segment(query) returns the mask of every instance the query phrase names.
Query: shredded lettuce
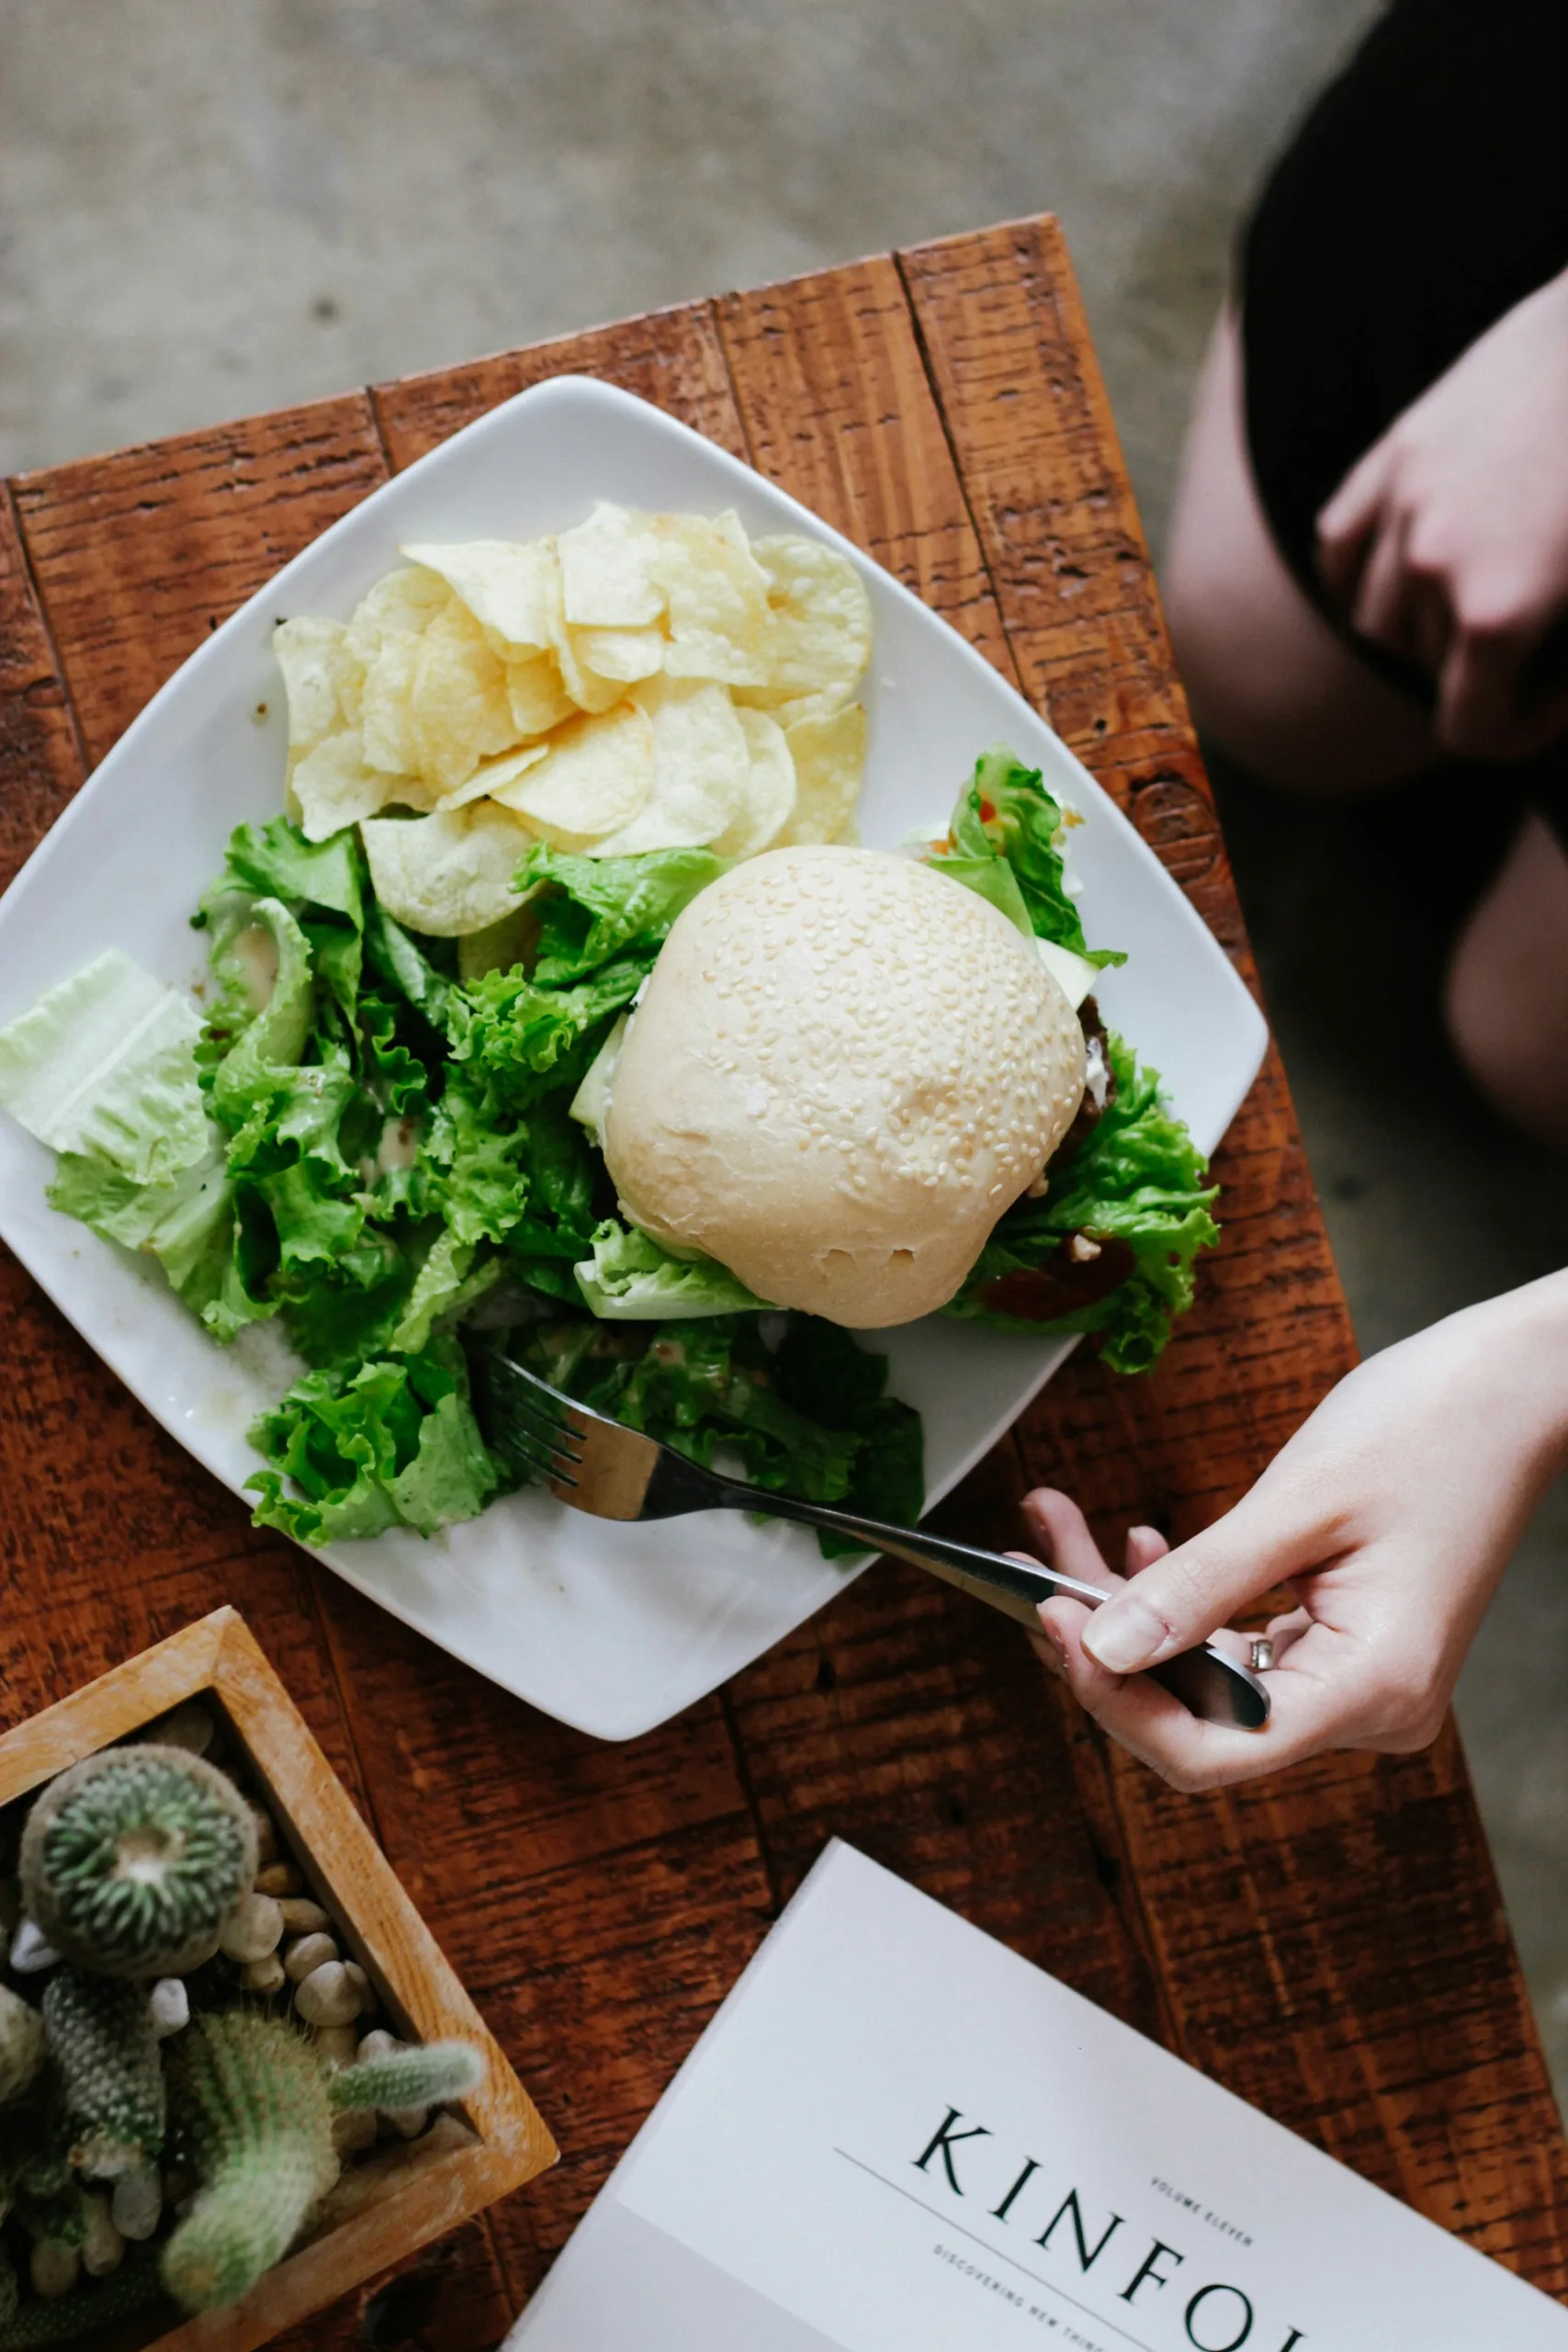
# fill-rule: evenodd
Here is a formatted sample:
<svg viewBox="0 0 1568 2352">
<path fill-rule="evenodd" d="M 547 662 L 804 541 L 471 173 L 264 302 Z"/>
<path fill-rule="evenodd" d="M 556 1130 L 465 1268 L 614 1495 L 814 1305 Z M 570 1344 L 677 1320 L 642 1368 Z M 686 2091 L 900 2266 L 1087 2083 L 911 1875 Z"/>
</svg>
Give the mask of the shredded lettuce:
<svg viewBox="0 0 1568 2352">
<path fill-rule="evenodd" d="M 602 1319 L 615 1321 L 661 1321 L 761 1310 L 766 1306 L 721 1266 L 707 1258 L 675 1259 L 643 1232 L 609 1218 L 594 1230 L 590 1257 L 574 1267 L 579 1290 L 592 1312 Z"/>
<path fill-rule="evenodd" d="M 1066 888 L 1063 860 L 1058 845 L 1065 823 L 1063 808 L 1044 789 L 1042 772 L 1028 769 L 1004 746 L 983 754 L 953 810 L 947 841 L 928 857 L 928 864 L 997 904 L 1026 936 L 1040 936 L 1071 951 L 1100 968 L 1127 961 L 1124 951 L 1089 949 L 1076 905 Z"/>
</svg>

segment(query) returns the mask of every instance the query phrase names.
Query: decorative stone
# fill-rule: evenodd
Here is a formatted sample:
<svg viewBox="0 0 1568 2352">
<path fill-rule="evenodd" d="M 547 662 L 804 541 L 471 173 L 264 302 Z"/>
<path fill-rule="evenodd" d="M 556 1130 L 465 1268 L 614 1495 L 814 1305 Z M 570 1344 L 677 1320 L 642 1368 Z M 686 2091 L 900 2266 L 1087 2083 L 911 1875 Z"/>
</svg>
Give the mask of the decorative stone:
<svg viewBox="0 0 1568 2352">
<path fill-rule="evenodd" d="M 48 1943 L 41 1931 L 30 1918 L 24 1917 L 19 1920 L 11 1942 L 9 1959 L 12 1971 L 23 1974 L 39 1973 L 57 1964 L 62 1955 Z"/>
<path fill-rule="evenodd" d="M 302 1892 L 303 1882 L 298 1868 L 288 1860 L 275 1860 L 258 1869 L 254 1883 L 256 1893 L 276 1897 L 299 1895 Z"/>
<path fill-rule="evenodd" d="M 145 2242 L 155 2233 L 161 2216 L 163 2200 L 162 2185 L 157 2169 L 150 2167 L 125 2175 L 115 2184 L 110 2203 L 111 2222 L 125 2239 Z"/>
<path fill-rule="evenodd" d="M 357 2060 L 364 2061 L 383 2057 L 402 2050 L 407 2045 L 394 2034 L 385 2029 L 376 2028 L 365 2033 L 358 2042 L 355 2053 Z"/>
<path fill-rule="evenodd" d="M 403 2109 L 383 2110 L 385 2120 L 391 2126 L 393 2132 L 404 2139 L 412 2139 L 421 2135 L 426 2130 L 431 2111 L 427 2106 Z"/>
<path fill-rule="evenodd" d="M 353 2063 L 355 2056 L 356 2032 L 353 2024 L 318 2029 L 313 2035 L 314 2047 L 323 2064 L 332 2072 Z"/>
<path fill-rule="evenodd" d="M 344 1965 L 349 1979 L 360 1995 L 361 2014 L 370 2012 L 376 2006 L 375 1995 L 367 1973 L 358 1963 L 349 1960 Z"/>
<path fill-rule="evenodd" d="M 377 2114 L 372 2109 L 335 2112 L 332 2120 L 332 2136 L 334 2148 L 340 2156 L 360 2153 L 375 2144 L 378 2135 Z"/>
<path fill-rule="evenodd" d="M 56 2300 L 69 2293 L 76 2283 L 80 2267 L 78 2249 L 45 2237 L 35 2242 L 31 2249 L 29 2273 L 34 2291 L 42 2299 Z"/>
<path fill-rule="evenodd" d="M 349 1975 L 346 1964 L 334 1961 L 317 1968 L 299 1984 L 295 1996 L 296 2011 L 302 2021 L 312 2026 L 349 2025 L 361 2014 L 362 2003 L 361 1993 Z"/>
<path fill-rule="evenodd" d="M 276 1859 L 278 1852 L 278 1839 L 276 1826 L 271 1816 L 262 1807 L 252 1804 L 251 1808 L 255 1823 L 257 1833 L 258 1868 L 265 1868 Z"/>
<path fill-rule="evenodd" d="M 320 1967 L 340 1960 L 339 1947 L 329 1934 L 318 1932 L 302 1936 L 287 1945 L 283 1953 L 283 1962 L 287 1976 L 297 1984 L 300 1984 Z"/>
<path fill-rule="evenodd" d="M 83 2196 L 83 2211 L 87 2232 L 80 2252 L 83 2267 L 91 2277 L 103 2277 L 116 2269 L 123 2256 L 125 2241 L 113 2221 L 108 2196 L 94 2192 Z"/>
<path fill-rule="evenodd" d="M 258 1961 L 247 1964 L 241 1970 L 241 1983 L 245 1990 L 258 1995 L 270 1996 L 282 1990 L 287 1981 L 283 1960 L 275 1951 Z"/>
<path fill-rule="evenodd" d="M 253 1894 L 243 1898 L 221 1927 L 219 1949 L 230 1959 L 243 1962 L 257 1962 L 275 1951 L 283 1934 L 283 1918 L 277 1902 L 265 1894 Z"/>
<path fill-rule="evenodd" d="M 159 1979 L 152 1985 L 149 1998 L 155 2035 L 161 2040 L 179 2031 L 188 2023 L 190 2012 L 188 1993 L 183 1978 L 172 1976 Z"/>
<path fill-rule="evenodd" d="M 329 1930 L 332 1925 L 330 1915 L 321 1905 L 308 1897 L 296 1896 L 281 1899 L 280 1905 L 286 1934 L 302 1936 Z"/>
</svg>

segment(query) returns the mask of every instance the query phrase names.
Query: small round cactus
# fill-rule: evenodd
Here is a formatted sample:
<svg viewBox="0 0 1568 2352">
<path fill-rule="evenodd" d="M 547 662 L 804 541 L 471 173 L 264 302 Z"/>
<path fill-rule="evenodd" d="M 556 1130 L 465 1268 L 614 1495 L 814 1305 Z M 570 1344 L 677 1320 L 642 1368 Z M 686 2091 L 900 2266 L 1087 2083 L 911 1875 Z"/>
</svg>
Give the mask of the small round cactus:
<svg viewBox="0 0 1568 2352">
<path fill-rule="evenodd" d="M 163 2274 L 169 2291 L 190 2312 L 231 2305 L 287 2253 L 311 2209 L 333 2185 L 338 2171 L 325 2075 L 312 2050 L 292 2027 L 253 2011 L 200 2015 L 167 2048 L 177 2150 L 204 2184 L 164 2249 Z"/>
<path fill-rule="evenodd" d="M 68 1770 L 49 1786 L 33 1805 L 21 1842 L 20 1872 L 26 1912 L 57 1952 L 96 1973 L 125 1978 L 183 1974 L 212 1956 L 225 1918 L 250 1888 L 256 1870 L 256 1830 L 253 1811 L 221 1772 L 183 1749 L 147 1744 L 106 1750 Z"/>
<path fill-rule="evenodd" d="M 111 2179 L 140 2167 L 161 2152 L 165 2130 L 165 2096 L 158 2041 L 150 2002 L 144 1988 L 62 1968 L 45 1988 L 42 2011 L 44 2035 L 58 2075 L 71 2165 L 81 2176 Z"/>
</svg>

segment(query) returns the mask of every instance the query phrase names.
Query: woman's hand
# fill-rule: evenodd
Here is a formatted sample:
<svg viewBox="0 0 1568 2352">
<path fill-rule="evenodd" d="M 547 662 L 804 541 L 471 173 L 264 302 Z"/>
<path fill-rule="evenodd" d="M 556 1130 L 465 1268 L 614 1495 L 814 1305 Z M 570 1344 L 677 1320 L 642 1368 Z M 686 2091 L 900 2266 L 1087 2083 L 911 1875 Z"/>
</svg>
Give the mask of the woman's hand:
<svg viewBox="0 0 1568 2352">
<path fill-rule="evenodd" d="M 1246 1780 L 1337 1747 L 1405 1753 L 1429 1744 L 1439 1729 L 1463 1658 L 1497 1581 L 1545 1486 L 1568 1453 L 1568 1275 L 1559 1274 L 1453 1317 L 1371 1359 L 1336 1387 L 1235 1510 L 1174 1551 L 1150 1528 L 1128 1534 L 1124 1581 L 1110 1574 L 1076 1504 L 1048 1488 L 1031 1495 L 1024 1508 L 1049 1565 L 1113 1589 L 1117 1597 L 1093 1611 L 1064 1599 L 1041 1606 L 1042 1652 L 1108 1731 L 1179 1788 L 1194 1792 Z M 1273 1622 L 1272 1720 L 1261 1734 L 1201 1724 L 1156 1683 L 1128 1677 L 1212 1635 L 1272 1586 L 1291 1584 L 1300 1605 Z"/>
<path fill-rule="evenodd" d="M 1360 633 L 1424 668 L 1438 684 L 1437 734 L 1450 753 L 1499 758 L 1527 756 L 1568 728 L 1568 682 L 1560 673 L 1522 708 L 1518 688 L 1529 657 L 1568 609 L 1568 277 L 1567 272 L 1508 311 L 1401 415 L 1353 469 L 1319 515 L 1319 560 L 1324 582 Z"/>
</svg>

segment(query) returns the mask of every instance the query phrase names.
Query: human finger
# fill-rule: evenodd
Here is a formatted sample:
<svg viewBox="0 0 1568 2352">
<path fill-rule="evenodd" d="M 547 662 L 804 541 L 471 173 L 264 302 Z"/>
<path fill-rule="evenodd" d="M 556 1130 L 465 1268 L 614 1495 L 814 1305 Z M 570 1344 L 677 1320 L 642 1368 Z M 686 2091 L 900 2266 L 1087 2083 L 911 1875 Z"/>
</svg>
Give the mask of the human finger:
<svg viewBox="0 0 1568 2352">
<path fill-rule="evenodd" d="M 1381 442 L 1363 457 L 1320 511 L 1316 526 L 1318 571 L 1331 596 L 1348 612 L 1353 605 L 1382 509 L 1388 473 L 1388 454 Z"/>
<path fill-rule="evenodd" d="M 1360 1696 L 1352 1679 L 1320 1671 L 1316 1661 L 1284 1667 L 1269 1675 L 1271 1714 L 1262 1731 L 1245 1731 L 1201 1721 L 1145 1674 L 1125 1678 L 1108 1673 L 1069 1634 L 1060 1664 L 1076 1698 L 1106 1732 L 1179 1790 L 1194 1794 L 1262 1776 L 1335 1747 L 1355 1744 L 1360 1726 Z"/>
<path fill-rule="evenodd" d="M 1156 1529 L 1142 1525 L 1130 1528 L 1125 1540 L 1123 1573 L 1130 1579 L 1170 1551 L 1168 1542 Z"/>
<path fill-rule="evenodd" d="M 1325 1533 L 1309 1507 L 1303 1510 L 1289 1498 L 1283 1507 L 1264 1486 L 1253 1489 L 1232 1511 L 1200 1535 L 1151 1563 L 1097 1611 L 1082 1639 L 1100 1664 L 1117 1675 L 1138 1671 L 1196 1645 L 1261 1593 L 1306 1568 L 1325 1564 Z"/>
<path fill-rule="evenodd" d="M 1412 650 L 1406 605 L 1412 585 L 1405 555 L 1406 526 L 1402 516 L 1383 515 L 1358 584 L 1351 610 L 1352 625 L 1360 635 L 1398 652 Z"/>
<path fill-rule="evenodd" d="M 1114 1586 L 1121 1581 L 1111 1573 L 1080 1508 L 1068 1495 L 1051 1487 L 1036 1488 L 1023 1499 L 1023 1515 L 1047 1565 L 1081 1582 Z"/>
<path fill-rule="evenodd" d="M 1436 730 L 1443 748 L 1459 754 L 1482 756 L 1504 749 L 1516 724 L 1517 686 L 1529 649 L 1526 640 L 1509 632 L 1459 630 L 1454 636 L 1439 673 Z"/>
</svg>

